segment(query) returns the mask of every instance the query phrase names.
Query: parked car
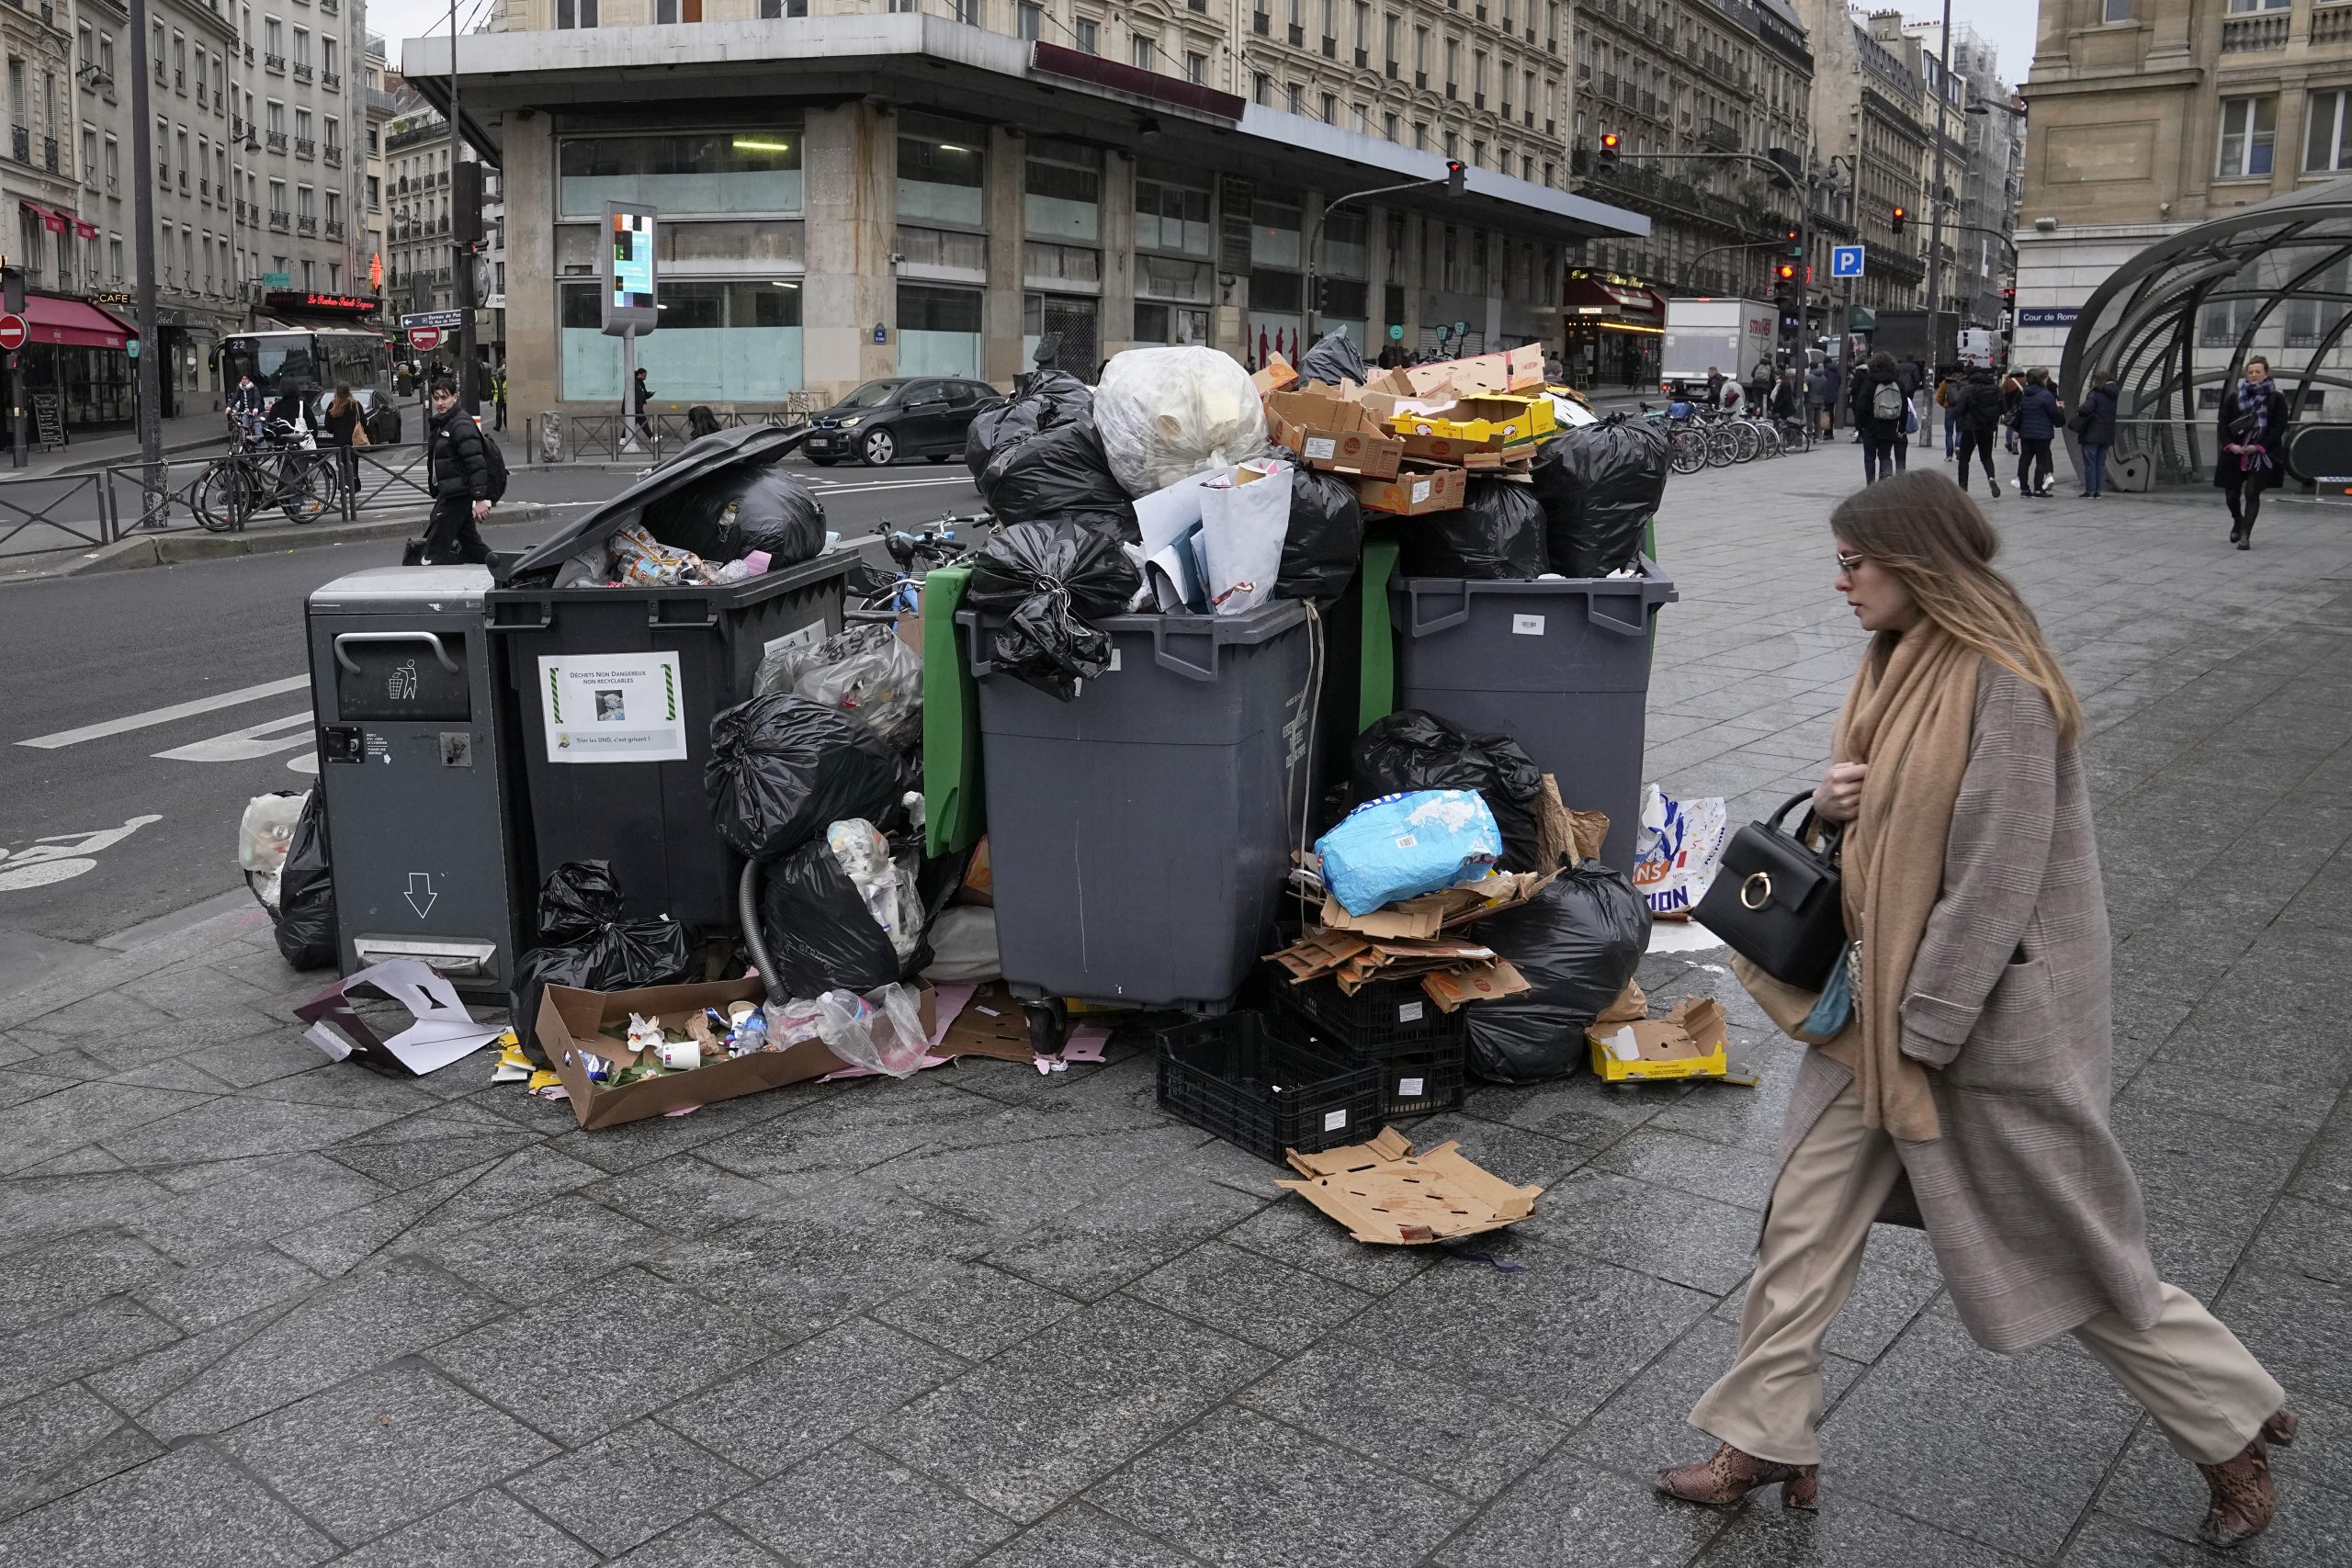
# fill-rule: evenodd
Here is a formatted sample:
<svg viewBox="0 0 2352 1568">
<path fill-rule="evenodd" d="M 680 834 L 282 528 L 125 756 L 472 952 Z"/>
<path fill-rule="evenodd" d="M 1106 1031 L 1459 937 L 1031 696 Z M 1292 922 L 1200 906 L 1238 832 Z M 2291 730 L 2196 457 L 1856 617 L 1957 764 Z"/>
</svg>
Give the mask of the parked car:
<svg viewBox="0 0 2352 1568">
<path fill-rule="evenodd" d="M 823 467 L 852 457 L 872 466 L 885 466 L 918 455 L 935 462 L 962 454 L 969 424 L 983 407 L 1001 395 L 982 381 L 939 378 L 893 378 L 868 381 L 838 403 L 814 415 L 804 449 L 810 461 Z"/>
</svg>

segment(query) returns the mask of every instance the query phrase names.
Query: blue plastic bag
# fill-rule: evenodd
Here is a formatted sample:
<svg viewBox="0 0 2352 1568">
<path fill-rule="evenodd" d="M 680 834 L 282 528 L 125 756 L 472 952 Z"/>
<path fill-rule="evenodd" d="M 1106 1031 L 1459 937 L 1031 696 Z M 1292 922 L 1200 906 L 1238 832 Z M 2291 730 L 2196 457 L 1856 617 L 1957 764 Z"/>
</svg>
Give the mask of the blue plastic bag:
<svg viewBox="0 0 2352 1568">
<path fill-rule="evenodd" d="M 1363 916 L 1391 902 L 1443 888 L 1482 875 L 1502 854 L 1501 836 L 1491 812 L 1476 790 L 1423 790 L 1380 797 L 1360 806 L 1317 843 L 1327 890 L 1351 916 Z"/>
</svg>

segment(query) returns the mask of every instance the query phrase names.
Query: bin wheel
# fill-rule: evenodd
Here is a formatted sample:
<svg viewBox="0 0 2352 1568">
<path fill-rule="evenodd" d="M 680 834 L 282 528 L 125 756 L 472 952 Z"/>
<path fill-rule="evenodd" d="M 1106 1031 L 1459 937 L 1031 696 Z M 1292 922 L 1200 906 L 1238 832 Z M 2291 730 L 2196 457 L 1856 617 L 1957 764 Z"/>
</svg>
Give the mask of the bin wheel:
<svg viewBox="0 0 2352 1568">
<path fill-rule="evenodd" d="M 1023 1003 L 1027 1021 L 1034 1052 L 1038 1055 L 1050 1057 L 1061 1055 L 1069 1031 L 1068 1005 L 1061 998 Z"/>
</svg>

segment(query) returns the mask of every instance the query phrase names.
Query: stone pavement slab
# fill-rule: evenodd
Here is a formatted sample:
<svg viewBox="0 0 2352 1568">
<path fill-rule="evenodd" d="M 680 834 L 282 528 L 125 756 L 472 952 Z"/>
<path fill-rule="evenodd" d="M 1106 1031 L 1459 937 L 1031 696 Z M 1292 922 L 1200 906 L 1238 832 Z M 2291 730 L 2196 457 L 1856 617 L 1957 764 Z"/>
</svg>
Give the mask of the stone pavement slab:
<svg viewBox="0 0 2352 1568">
<path fill-rule="evenodd" d="M 1365 1564 L 2170 1568 L 2199 1562 L 2197 1478 L 2070 1343 L 2004 1359 L 1966 1340 L 1917 1234 L 1882 1230 L 1830 1339 L 1823 1514 L 1684 1509 L 1650 1494 L 1648 1471 L 1705 1450 L 1683 1417 L 1728 1360 L 1797 1047 L 1775 1034 L 1711 953 L 1652 955 L 1640 976 L 1654 998 L 1718 997 L 1762 1085 L 1476 1087 L 1463 1108 L 1406 1127 L 1550 1190 L 1531 1222 L 1462 1252 L 1365 1247 L 1272 1182 L 1283 1173 L 1157 1111 L 1148 1039 L 1055 1077 L 976 1061 L 906 1081 L 810 1085 L 605 1133 L 488 1079 L 486 1055 L 416 1082 L 326 1064 L 300 1041 L 290 1010 L 312 992 L 243 913 L 171 934 L 0 999 L 0 1565 L 470 1564 L 725 1568 Z M 2078 685 L 2117 947 L 2116 1124 L 2146 1188 L 2155 1256 L 2269 1361 L 2306 1415 L 2303 1439 L 2277 1463 L 2288 1505 L 2250 1562 L 2334 1565 L 2352 1559 L 2352 1063 L 2342 1046 L 2342 957 L 2352 929 L 2352 532 L 2335 513 L 2274 498 L 2253 552 L 2228 550 L 2220 507 L 2202 496 L 2025 502 L 1994 502 L 2005 555 Z M 1648 775 L 1749 820 L 1816 778 L 1861 638 L 1834 592 L 1826 517 L 1860 472 L 1848 446 L 1672 482 L 1658 532 L 1681 601 L 1662 614 L 1649 706 Z"/>
</svg>

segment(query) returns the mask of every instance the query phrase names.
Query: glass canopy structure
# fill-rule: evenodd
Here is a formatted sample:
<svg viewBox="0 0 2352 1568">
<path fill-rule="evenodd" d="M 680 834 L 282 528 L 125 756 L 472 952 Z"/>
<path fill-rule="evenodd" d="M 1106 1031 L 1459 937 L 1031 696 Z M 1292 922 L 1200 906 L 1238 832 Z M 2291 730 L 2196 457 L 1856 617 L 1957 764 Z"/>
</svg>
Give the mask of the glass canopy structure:
<svg viewBox="0 0 2352 1568">
<path fill-rule="evenodd" d="M 2233 211 L 2159 241 L 2122 265 L 2089 297 L 2067 340 L 2061 368 L 2062 396 L 2076 397 L 2095 368 L 2109 369 L 2120 382 L 2120 420 L 2114 459 L 2130 486 L 2140 469 L 2153 484 L 2209 483 L 2218 452 L 2218 409 L 2250 355 L 2266 357 L 2299 425 L 2352 419 L 2352 178 L 2346 177 Z"/>
</svg>

